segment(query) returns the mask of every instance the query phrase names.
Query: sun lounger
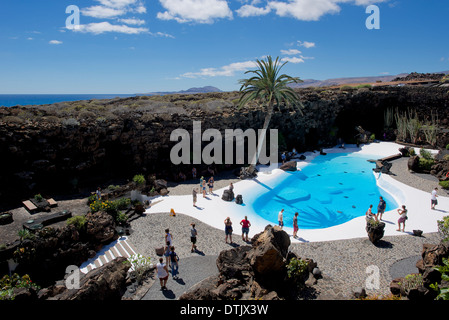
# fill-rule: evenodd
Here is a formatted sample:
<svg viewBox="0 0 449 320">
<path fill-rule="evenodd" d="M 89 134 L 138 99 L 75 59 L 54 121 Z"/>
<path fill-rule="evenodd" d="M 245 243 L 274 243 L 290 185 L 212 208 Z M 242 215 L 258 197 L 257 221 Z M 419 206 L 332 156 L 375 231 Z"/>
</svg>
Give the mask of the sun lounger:
<svg viewBox="0 0 449 320">
<path fill-rule="evenodd" d="M 47 201 L 52 208 L 58 206 L 58 203 L 52 198 L 48 199 L 47 200 Z"/>
<path fill-rule="evenodd" d="M 25 207 L 30 213 L 34 212 L 38 209 L 31 201 L 27 200 L 22 202 Z"/>
</svg>

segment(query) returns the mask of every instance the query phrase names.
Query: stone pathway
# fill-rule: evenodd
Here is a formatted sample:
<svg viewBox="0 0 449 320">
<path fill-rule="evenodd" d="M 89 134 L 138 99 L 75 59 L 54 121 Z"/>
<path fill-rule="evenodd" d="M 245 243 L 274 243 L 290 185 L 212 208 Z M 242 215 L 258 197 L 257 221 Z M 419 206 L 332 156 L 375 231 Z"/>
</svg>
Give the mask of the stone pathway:
<svg viewBox="0 0 449 320">
<path fill-rule="evenodd" d="M 219 273 L 216 264 L 217 256 L 198 256 L 194 257 L 189 257 L 179 260 L 178 279 L 172 279 L 170 267 L 170 274 L 166 285 L 167 289 L 161 291 L 159 279 L 154 274 L 155 280 L 151 287 L 141 300 L 174 300 L 179 299 L 180 296 L 194 285 L 211 276 Z"/>
</svg>

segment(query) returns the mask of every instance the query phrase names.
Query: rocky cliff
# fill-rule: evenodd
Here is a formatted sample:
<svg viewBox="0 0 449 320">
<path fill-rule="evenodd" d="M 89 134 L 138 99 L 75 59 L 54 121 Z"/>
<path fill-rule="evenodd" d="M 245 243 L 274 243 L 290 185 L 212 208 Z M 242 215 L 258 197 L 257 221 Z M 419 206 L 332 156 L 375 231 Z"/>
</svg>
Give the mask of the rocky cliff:
<svg viewBox="0 0 449 320">
<path fill-rule="evenodd" d="M 190 172 L 190 165 L 173 166 L 170 161 L 170 150 L 177 142 L 170 142 L 170 134 L 174 129 L 183 128 L 192 133 L 192 121 L 201 121 L 202 131 L 212 127 L 224 133 L 225 129 L 263 128 L 264 111 L 253 105 L 241 109 L 236 106 L 239 96 L 238 92 L 214 93 L 155 96 L 142 96 L 120 99 L 79 101 L 39 106 L 0 108 L 0 200 L 18 200 L 37 193 L 74 192 L 94 187 L 116 178 L 128 178 L 137 173 L 150 174 L 155 173 L 159 177 L 171 180 L 179 171 Z M 330 90 L 325 88 L 313 89 L 298 89 L 304 105 L 303 114 L 296 110 L 281 106 L 274 114 L 269 128 L 278 128 L 280 133 L 280 152 L 284 148 L 302 150 L 310 150 L 336 143 L 337 138 L 342 137 L 347 143 L 354 142 L 355 127 L 359 125 L 381 137 L 384 129 L 384 111 L 391 106 L 402 110 L 416 109 L 422 119 L 430 118 L 431 111 L 438 114 L 439 126 L 444 129 L 449 127 L 449 94 L 447 88 L 403 87 L 375 87 L 370 89 Z M 439 136 L 437 144 L 443 148 L 449 143 L 449 136 L 445 130 Z"/>
</svg>

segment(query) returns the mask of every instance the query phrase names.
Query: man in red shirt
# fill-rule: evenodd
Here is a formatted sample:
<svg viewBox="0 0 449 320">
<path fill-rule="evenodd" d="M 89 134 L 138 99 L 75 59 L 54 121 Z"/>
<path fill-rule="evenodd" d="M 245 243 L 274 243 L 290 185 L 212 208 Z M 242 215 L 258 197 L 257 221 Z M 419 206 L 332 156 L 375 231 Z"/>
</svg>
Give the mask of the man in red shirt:
<svg viewBox="0 0 449 320">
<path fill-rule="evenodd" d="M 247 221 L 247 216 L 245 216 L 245 217 L 240 223 L 242 226 L 242 240 L 248 242 L 248 238 L 249 228 L 251 225 L 249 221 L 248 219 Z M 246 240 L 244 236 L 244 235 L 246 235 Z"/>
</svg>

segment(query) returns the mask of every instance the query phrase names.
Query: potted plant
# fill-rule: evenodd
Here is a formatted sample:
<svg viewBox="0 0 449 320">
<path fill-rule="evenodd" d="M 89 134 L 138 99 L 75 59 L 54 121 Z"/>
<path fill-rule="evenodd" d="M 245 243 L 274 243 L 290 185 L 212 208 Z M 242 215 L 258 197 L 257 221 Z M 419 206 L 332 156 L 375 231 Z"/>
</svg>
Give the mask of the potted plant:
<svg viewBox="0 0 449 320">
<path fill-rule="evenodd" d="M 366 230 L 368 234 L 369 240 L 374 244 L 376 244 L 383 236 L 384 235 L 385 223 L 383 222 L 378 221 L 374 219 L 370 219 L 369 221 L 368 219 L 366 226 Z"/>
</svg>

